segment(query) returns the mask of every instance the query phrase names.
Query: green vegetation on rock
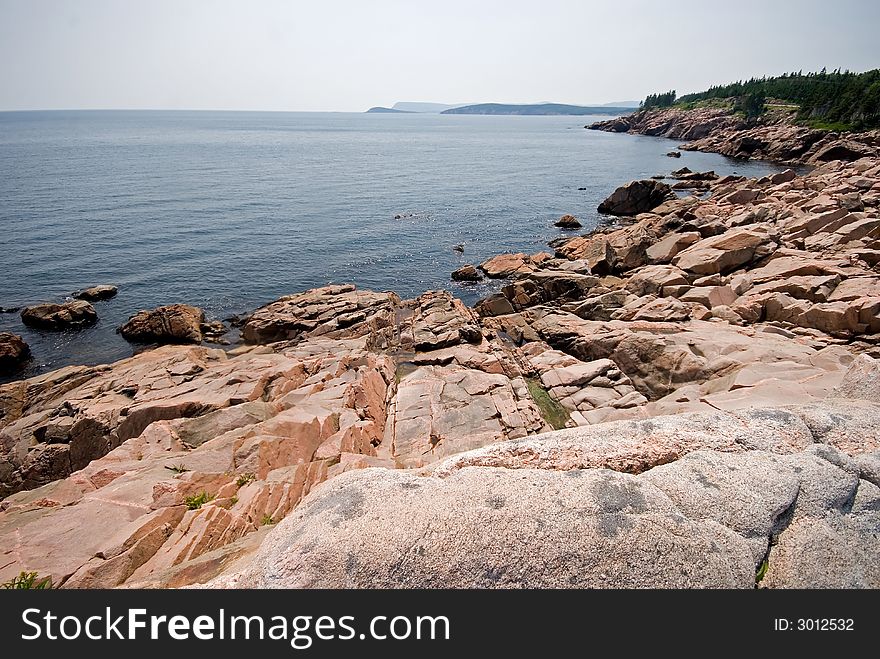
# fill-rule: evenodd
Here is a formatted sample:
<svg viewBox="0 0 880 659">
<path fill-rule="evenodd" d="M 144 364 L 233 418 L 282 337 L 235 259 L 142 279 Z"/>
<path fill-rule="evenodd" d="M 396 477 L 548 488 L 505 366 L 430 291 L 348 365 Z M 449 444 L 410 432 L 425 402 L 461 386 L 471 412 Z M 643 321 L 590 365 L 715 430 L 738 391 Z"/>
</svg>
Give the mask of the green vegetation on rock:
<svg viewBox="0 0 880 659">
<path fill-rule="evenodd" d="M 244 473 L 238 476 L 236 483 L 237 487 L 241 488 L 256 480 L 255 474 L 248 472 L 249 473 Z"/>
<path fill-rule="evenodd" d="M 52 589 L 52 584 L 51 577 L 39 577 L 37 572 L 28 572 L 22 571 L 18 577 L 15 577 L 9 581 L 0 584 L 0 588 L 11 590 L 30 589 L 35 590 Z"/>
<path fill-rule="evenodd" d="M 537 380 L 527 378 L 526 380 L 528 389 L 531 396 L 538 407 L 544 420 L 555 430 L 566 428 L 570 418 L 568 411 L 549 395 L 549 394 Z"/>
<path fill-rule="evenodd" d="M 809 119 L 801 122 L 804 125 L 812 129 L 837 132 L 846 132 L 854 130 L 853 124 L 842 122 L 837 122 L 825 121 L 821 119 Z"/>
<path fill-rule="evenodd" d="M 769 562 L 766 558 L 762 563 L 758 569 L 756 573 L 756 588 L 764 578 L 769 568 Z"/>
<path fill-rule="evenodd" d="M 214 499 L 214 496 L 208 494 L 204 491 L 200 492 L 202 493 L 184 498 L 184 502 L 189 510 L 196 510 L 201 508 L 204 504 L 209 502 Z"/>
</svg>

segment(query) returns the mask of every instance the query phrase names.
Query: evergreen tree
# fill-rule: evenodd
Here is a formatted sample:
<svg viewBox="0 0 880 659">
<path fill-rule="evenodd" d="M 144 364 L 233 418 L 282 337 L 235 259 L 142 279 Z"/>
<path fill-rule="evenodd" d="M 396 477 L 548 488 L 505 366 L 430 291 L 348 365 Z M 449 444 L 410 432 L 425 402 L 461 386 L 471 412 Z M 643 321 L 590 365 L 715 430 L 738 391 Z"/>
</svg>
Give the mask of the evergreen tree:
<svg viewBox="0 0 880 659">
<path fill-rule="evenodd" d="M 661 108 L 670 107 L 676 103 L 677 94 L 675 90 L 670 91 L 662 94 L 651 94 L 642 102 L 640 107 L 644 109 Z"/>
<path fill-rule="evenodd" d="M 682 96 L 678 101 L 684 103 L 713 99 L 737 99 L 735 107 L 745 112 L 749 118 L 760 116 L 767 98 L 799 105 L 798 118 L 802 120 L 816 120 L 828 123 L 843 123 L 858 129 L 863 129 L 880 127 L 880 69 L 858 74 L 838 69 L 830 74 L 824 69 L 818 73 L 794 72 L 776 77 L 766 77 L 712 87 L 704 92 Z M 661 95 L 654 95 L 648 98 L 657 104 Z M 658 104 L 644 107 L 663 107 Z"/>
</svg>

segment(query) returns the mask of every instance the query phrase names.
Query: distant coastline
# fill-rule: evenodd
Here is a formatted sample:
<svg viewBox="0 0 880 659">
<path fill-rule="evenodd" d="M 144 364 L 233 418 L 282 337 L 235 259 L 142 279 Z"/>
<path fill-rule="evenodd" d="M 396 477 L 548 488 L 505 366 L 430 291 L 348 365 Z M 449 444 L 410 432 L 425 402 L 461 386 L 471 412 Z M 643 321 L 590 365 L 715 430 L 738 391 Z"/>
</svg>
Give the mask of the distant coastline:
<svg viewBox="0 0 880 659">
<path fill-rule="evenodd" d="M 555 116 L 564 115 L 572 116 L 595 115 L 621 115 L 633 113 L 634 108 L 630 107 L 595 106 L 582 106 L 554 103 L 530 104 L 514 104 L 484 103 L 454 108 L 441 112 L 441 114 L 501 115 Z"/>
<path fill-rule="evenodd" d="M 619 105 L 610 104 L 604 105 L 584 106 L 556 103 L 518 104 L 486 103 L 462 105 L 449 105 L 425 103 L 408 103 L 398 102 L 391 107 L 379 106 L 371 107 L 365 113 L 448 114 L 493 115 L 556 116 L 614 115 L 619 116 L 631 114 L 639 108 L 629 102 L 623 102 Z"/>
</svg>

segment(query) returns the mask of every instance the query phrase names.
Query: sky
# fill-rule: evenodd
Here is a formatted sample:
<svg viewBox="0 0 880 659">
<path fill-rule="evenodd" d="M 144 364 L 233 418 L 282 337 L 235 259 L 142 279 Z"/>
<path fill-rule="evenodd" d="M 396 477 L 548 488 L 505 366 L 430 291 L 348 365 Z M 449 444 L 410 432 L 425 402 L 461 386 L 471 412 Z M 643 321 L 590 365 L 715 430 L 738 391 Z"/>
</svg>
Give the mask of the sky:
<svg viewBox="0 0 880 659">
<path fill-rule="evenodd" d="M 748 77 L 795 70 L 844 69 L 859 71 L 880 67 L 880 3 L 870 0 L 724 0 L 607 0 L 360 0 L 0 0 L 0 109 L 199 109 L 305 111 L 359 111 L 400 101 L 463 103 L 490 102 L 595 104 L 644 98 L 648 93 L 675 89 L 681 94 Z"/>
</svg>

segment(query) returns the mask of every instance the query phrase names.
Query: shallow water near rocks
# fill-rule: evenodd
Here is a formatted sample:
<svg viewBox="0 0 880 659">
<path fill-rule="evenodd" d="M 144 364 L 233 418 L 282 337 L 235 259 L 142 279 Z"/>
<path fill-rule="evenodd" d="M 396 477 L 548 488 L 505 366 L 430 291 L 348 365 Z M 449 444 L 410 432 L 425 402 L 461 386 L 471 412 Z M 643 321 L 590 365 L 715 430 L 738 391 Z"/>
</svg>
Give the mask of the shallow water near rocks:
<svg viewBox="0 0 880 659">
<path fill-rule="evenodd" d="M 330 283 L 352 282 L 363 288 L 395 291 L 404 298 L 443 287 L 470 304 L 497 287 L 497 283 L 461 284 L 449 280 L 452 270 L 506 251 L 539 252 L 552 239 L 571 234 L 552 225 L 563 214 L 574 214 L 588 230 L 598 222 L 597 204 L 621 183 L 682 168 L 757 176 L 782 169 L 769 163 L 733 161 L 718 155 L 686 152 L 676 160 L 665 155 L 678 141 L 584 130 L 584 117 L 528 117 L 319 113 L 97 112 L 5 112 L 0 120 L 0 307 L 20 307 L 38 302 L 62 300 L 76 290 L 96 284 L 115 284 L 121 289 L 115 299 L 95 303 L 99 324 L 79 332 L 50 333 L 24 328 L 17 313 L 0 313 L 0 330 L 22 334 L 35 356 L 21 376 L 29 376 L 68 364 L 96 364 L 131 356 L 134 349 L 114 331 L 137 310 L 178 302 L 202 306 L 213 319 L 245 312 L 283 295 Z"/>
</svg>

